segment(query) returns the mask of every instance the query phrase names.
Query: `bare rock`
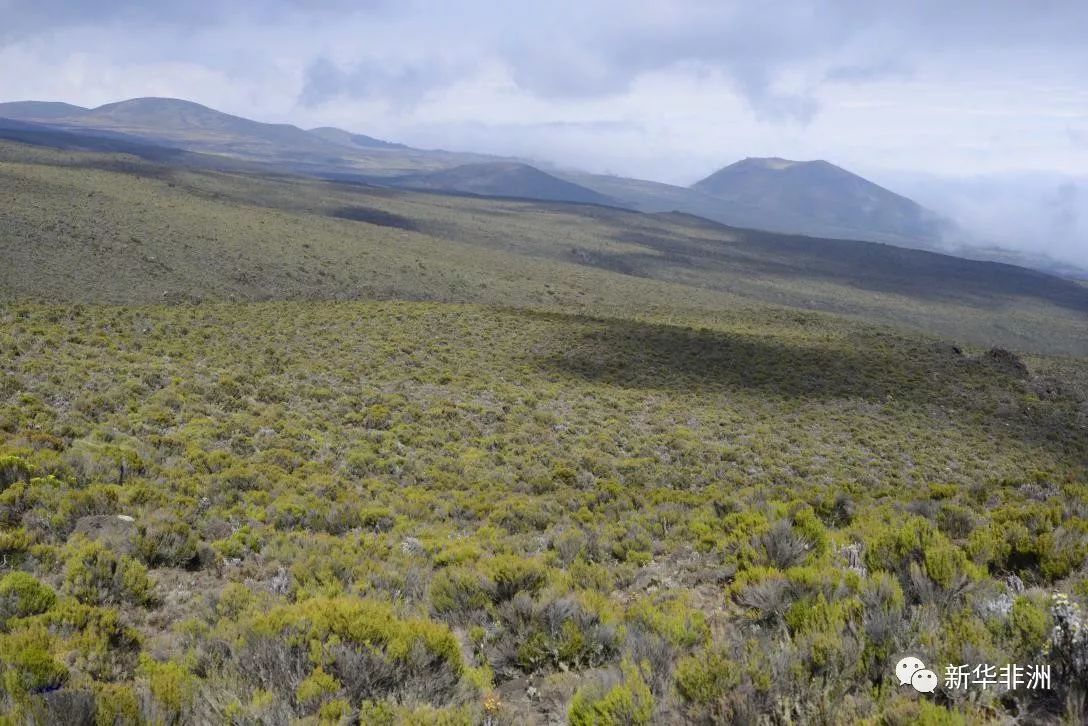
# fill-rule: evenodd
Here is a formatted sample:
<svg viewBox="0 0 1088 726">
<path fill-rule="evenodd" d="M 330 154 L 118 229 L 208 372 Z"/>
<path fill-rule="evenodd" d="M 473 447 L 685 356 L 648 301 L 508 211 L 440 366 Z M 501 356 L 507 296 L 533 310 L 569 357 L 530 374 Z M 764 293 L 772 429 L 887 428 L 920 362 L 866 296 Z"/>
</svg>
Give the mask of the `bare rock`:
<svg viewBox="0 0 1088 726">
<path fill-rule="evenodd" d="M 136 524 L 132 517 L 125 515 L 91 515 L 77 519 L 73 535 L 82 535 L 90 539 L 102 542 L 119 554 L 132 555 L 135 550 Z"/>
<path fill-rule="evenodd" d="M 993 348 L 982 357 L 983 362 L 996 369 L 1016 378 L 1025 379 L 1029 377 L 1029 372 L 1027 367 L 1020 359 L 1020 358 L 1011 352 L 1002 348 Z"/>
<path fill-rule="evenodd" d="M 1055 378 L 1049 377 L 1040 377 L 1032 380 L 1028 385 L 1029 389 L 1042 400 L 1058 400 L 1063 398 L 1072 397 L 1072 392 L 1068 390 L 1065 384 L 1061 381 Z"/>
</svg>

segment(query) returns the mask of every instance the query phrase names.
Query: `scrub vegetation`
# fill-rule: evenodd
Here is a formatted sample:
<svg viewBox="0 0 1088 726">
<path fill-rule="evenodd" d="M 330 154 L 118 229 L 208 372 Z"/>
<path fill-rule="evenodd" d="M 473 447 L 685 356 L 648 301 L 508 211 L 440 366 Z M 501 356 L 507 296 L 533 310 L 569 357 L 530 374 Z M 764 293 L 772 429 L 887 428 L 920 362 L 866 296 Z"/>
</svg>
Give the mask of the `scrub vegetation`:
<svg viewBox="0 0 1088 726">
<path fill-rule="evenodd" d="M 508 243 L 469 244 L 352 220 L 250 205 L 241 196 L 318 183 L 203 175 L 233 202 L 113 171 L 25 161 L 0 165 L 8 218 L 30 219 L 82 184 L 100 184 L 93 194 L 146 202 L 148 218 L 162 224 L 164 280 L 204 280 L 190 213 L 232 229 L 227 213 L 286 225 L 220 242 L 230 271 L 238 254 L 279 299 L 268 300 L 209 266 L 202 299 L 161 303 L 130 269 L 90 281 L 75 267 L 45 283 L 61 302 L 46 302 L 21 279 L 8 285 L 0 312 L 0 710 L 2 723 L 224 723 L 507 724 L 792 723 L 947 724 L 1085 719 L 1088 650 L 1081 610 L 1088 596 L 1088 367 L 1081 358 L 1053 356 L 1080 322 L 1072 314 L 1022 335 L 1045 342 L 1019 356 L 987 346 L 963 348 L 887 321 L 773 306 L 755 297 L 521 251 L 539 214 L 515 203 L 366 191 L 390 197 L 382 210 L 428 230 L 440 203 L 455 211 L 445 225 L 468 224 L 483 204 L 511 224 Z M 920 658 L 943 676 L 944 663 L 1051 663 L 1054 689 L 917 692 L 895 679 L 894 663 L 906 654 Z M 444 299 L 323 299 L 357 266 L 376 278 L 404 265 L 411 286 L 463 274 L 464 288 L 436 285 Z M 72 201 L 74 223 L 102 246 L 102 259 L 131 259 L 109 246 L 153 244 L 150 233 L 128 243 L 84 226 L 96 215 Z M 18 264 L 56 270 L 69 253 L 25 236 Z M 591 217 L 563 207 L 550 234 L 602 238 Z M 916 308 L 918 326 L 940 333 L 955 304 L 934 298 Z M 298 287 L 275 288 L 282 259 L 263 246 L 269 238 L 298 256 Z M 328 257 L 351 239 L 326 288 L 305 250 Z M 840 288 L 879 309 L 882 294 Z M 1026 309 L 1013 295 L 1006 302 L 1014 325 Z M 403 285 L 385 296 L 412 298 Z M 768 277 L 757 289 L 788 284 Z"/>
<path fill-rule="evenodd" d="M 994 356 L 969 357 L 925 340 L 812 315 L 769 311 L 722 316 L 712 328 L 435 303 L 353 302 L 134 307 L 10 305 L 2 312 L 0 342 L 4 363 L 0 403 L 0 548 L 6 573 L 0 581 L 4 706 L 10 715 L 94 713 L 99 722 L 341 722 L 519 723 L 534 719 L 594 723 L 739 720 L 912 722 L 996 719 L 1014 709 L 1059 713 L 1083 694 L 1083 653 L 1052 641 L 1054 592 L 1078 600 L 1087 594 L 1088 492 L 1084 402 Z M 1053 692 L 926 699 L 897 686 L 890 664 L 908 652 L 928 662 L 1068 662 Z"/>
</svg>

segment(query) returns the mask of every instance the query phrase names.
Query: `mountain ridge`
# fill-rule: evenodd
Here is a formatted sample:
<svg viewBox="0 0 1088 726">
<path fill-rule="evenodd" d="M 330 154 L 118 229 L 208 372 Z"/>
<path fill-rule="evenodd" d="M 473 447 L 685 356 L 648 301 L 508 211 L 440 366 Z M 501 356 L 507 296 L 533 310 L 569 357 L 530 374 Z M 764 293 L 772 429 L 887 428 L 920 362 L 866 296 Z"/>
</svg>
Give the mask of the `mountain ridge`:
<svg viewBox="0 0 1088 726">
<path fill-rule="evenodd" d="M 926 248 L 938 247 L 952 227 L 952 223 L 913 201 L 825 160 L 798 161 L 776 157 L 749 157 L 726 166 L 692 185 L 692 189 L 736 202 L 774 208 L 784 208 L 830 225 L 874 231 L 916 240 Z"/>
<path fill-rule="evenodd" d="M 552 175 L 528 164 L 514 161 L 468 164 L 425 174 L 411 175 L 389 181 L 397 186 L 412 189 L 461 193 L 487 196 L 598 204 L 610 206 L 623 206 L 620 202 L 610 197 Z"/>
<path fill-rule="evenodd" d="M 990 250 L 986 245 L 959 237 L 954 224 L 909 199 L 825 160 L 797 161 L 776 157 L 750 157 L 725 167 L 687 187 L 560 168 L 534 162 L 527 166 L 555 181 L 532 183 L 522 178 L 509 189 L 485 165 L 526 164 L 525 160 L 466 152 L 420 149 L 332 127 L 306 129 L 290 124 L 271 124 L 232 115 L 183 99 L 144 97 L 87 108 L 54 101 L 23 101 L 0 104 L 0 117 L 40 124 L 66 132 L 124 136 L 125 141 L 154 144 L 241 162 L 270 165 L 291 173 L 371 184 L 401 186 L 410 183 L 438 192 L 511 196 L 584 202 L 613 205 L 650 213 L 680 211 L 735 227 L 824 238 L 871 241 L 977 259 L 1002 260 L 1068 276 L 1088 278 L 1088 272 L 1049 259 L 1044 255 Z M 465 178 L 474 169 L 481 179 Z"/>
</svg>

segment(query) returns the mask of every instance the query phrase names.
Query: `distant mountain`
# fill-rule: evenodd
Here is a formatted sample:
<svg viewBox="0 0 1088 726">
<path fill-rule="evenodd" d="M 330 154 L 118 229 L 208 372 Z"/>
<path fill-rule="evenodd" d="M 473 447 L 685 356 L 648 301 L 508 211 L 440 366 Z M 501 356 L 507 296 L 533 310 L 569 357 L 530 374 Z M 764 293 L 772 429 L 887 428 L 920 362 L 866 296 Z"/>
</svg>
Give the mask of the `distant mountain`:
<svg viewBox="0 0 1088 726">
<path fill-rule="evenodd" d="M 21 119 L 49 119 L 62 118 L 68 116 L 74 116 L 88 111 L 88 109 L 70 104 L 58 102 L 24 101 L 0 103 L 0 118 Z"/>
<path fill-rule="evenodd" d="M 35 104 L 14 109 L 19 116 L 0 106 L 0 115 L 23 120 L 49 122 L 55 125 L 85 129 L 108 130 L 146 139 L 200 147 L 199 150 L 230 154 L 256 147 L 263 147 L 286 150 L 304 150 L 314 153 L 335 153 L 336 146 L 294 126 L 285 124 L 267 124 L 220 112 L 189 101 L 164 98 L 138 98 L 87 109 L 74 108 L 65 114 L 63 109 L 42 109 L 47 104 Z M 41 115 L 42 110 L 50 111 L 47 115 Z"/>
<path fill-rule="evenodd" d="M 189 101 L 166 98 L 137 98 L 88 109 L 63 104 L 36 102 L 0 103 L 0 117 L 46 124 L 65 131 L 100 132 L 107 131 L 135 139 L 172 146 L 186 150 L 281 166 L 296 172 L 370 175 L 378 177 L 441 169 L 460 164 L 493 159 L 482 155 L 419 150 L 335 129 L 324 128 L 307 131 L 292 125 L 263 123 L 224 113 Z"/>
<path fill-rule="evenodd" d="M 842 168 L 825 161 L 795 161 L 779 158 L 748 158 L 723 168 L 693 185 L 691 189 L 736 203 L 758 207 L 768 212 L 768 219 L 759 226 L 766 229 L 810 234 L 824 229 L 782 229 L 774 223 L 773 215 L 785 213 L 792 218 L 802 217 L 811 224 L 845 231 L 856 230 L 857 235 L 866 239 L 889 236 L 915 242 L 915 246 L 936 246 L 949 229 L 950 223 L 910 199 L 894 193 Z"/>
<path fill-rule="evenodd" d="M 526 164 L 518 162 L 493 162 L 465 165 L 426 174 L 412 175 L 392 180 L 397 186 L 415 189 L 464 193 L 485 196 L 521 198 L 601 204 L 619 206 L 616 200 L 579 185 L 558 178 Z"/>
<path fill-rule="evenodd" d="M 333 127 L 322 127 L 311 129 L 308 133 L 319 138 L 348 147 L 394 149 L 410 149 L 406 145 L 382 140 L 360 134 L 356 134 Z"/>
<path fill-rule="evenodd" d="M 13 120 L 0 116 L 0 139 L 36 146 L 73 151 L 97 152 L 133 156 L 148 161 L 189 168 L 239 172 L 266 173 L 276 168 L 266 165 L 210 154 L 204 154 L 148 141 L 140 138 L 113 131 L 89 129 L 64 129 L 39 122 Z M 123 168 L 124 164 L 117 160 L 110 168 Z"/>
<path fill-rule="evenodd" d="M 231 115 L 188 101 L 165 98 L 137 98 L 89 109 L 65 103 L 30 101 L 0 103 L 0 117 L 35 125 L 21 130 L 8 123 L 5 136 L 62 148 L 81 148 L 119 151 L 128 143 L 143 158 L 155 158 L 155 151 L 139 145 L 154 145 L 204 156 L 180 157 L 166 150 L 172 162 L 226 169 L 233 164 L 253 164 L 335 180 L 401 186 L 450 192 L 597 203 L 654 213 L 680 211 L 737 227 L 826 238 L 867 240 L 976 258 L 1009 261 L 1072 276 L 1086 275 L 1039 256 L 1015 255 L 963 237 L 952 223 L 908 199 L 825 161 L 800 162 L 777 158 L 745 159 L 722 169 L 689 188 L 648 181 L 526 165 L 519 160 L 472 153 L 418 149 L 331 127 L 306 130 L 287 124 L 269 124 Z"/>
<path fill-rule="evenodd" d="M 179 173 L 174 158 L 135 158 L 145 148 L 118 140 L 23 128 L 12 132 L 52 134 L 54 143 L 88 145 L 92 152 L 59 151 L 0 140 L 0 164 L 4 203 L 0 208 L 0 302 L 21 299 L 129 304 L 191 300 L 337 299 L 367 297 L 445 300 L 508 306 L 561 305 L 580 311 L 632 310 L 651 315 L 666 309 L 737 316 L 750 302 L 820 311 L 917 328 L 970 342 L 1088 355 L 1088 286 L 1019 268 L 867 242 L 822 239 L 732 228 L 682 213 L 644 214 L 609 206 L 547 202 L 501 201 L 481 196 L 446 196 L 284 174 L 281 170 Z M 755 333 L 725 344 L 743 353 L 760 339 Z M 532 170 L 514 169 L 514 178 L 540 179 Z M 837 355 L 850 355 L 848 342 L 835 341 Z M 849 377 L 855 373 L 848 357 L 837 361 Z M 182 162 L 196 161 L 192 152 L 179 152 Z M 97 143 L 119 150 L 94 151 Z"/>
</svg>

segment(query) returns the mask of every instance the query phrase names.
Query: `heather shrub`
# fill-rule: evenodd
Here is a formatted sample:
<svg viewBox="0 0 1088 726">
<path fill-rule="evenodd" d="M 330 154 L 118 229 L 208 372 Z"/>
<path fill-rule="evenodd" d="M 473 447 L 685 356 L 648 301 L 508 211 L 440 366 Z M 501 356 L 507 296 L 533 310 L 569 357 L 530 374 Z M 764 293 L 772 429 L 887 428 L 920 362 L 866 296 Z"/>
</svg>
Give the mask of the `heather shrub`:
<svg viewBox="0 0 1088 726">
<path fill-rule="evenodd" d="M 69 670 L 53 656 L 53 639 L 42 626 L 37 626 L 17 630 L 11 633 L 0 635 L 0 684 L 8 695 L 14 698 L 54 690 L 66 682 L 69 676 Z"/>
<path fill-rule="evenodd" d="M 501 627 L 489 639 L 485 649 L 489 661 L 497 676 L 510 679 L 520 673 L 531 673 L 545 669 L 579 670 L 608 663 L 618 654 L 621 641 L 619 631 L 597 610 L 572 596 L 536 602 L 524 591 L 497 608 L 497 618 Z"/>
<path fill-rule="evenodd" d="M 318 598 L 279 608 L 253 618 L 243 632 L 244 649 L 248 648 L 250 660 L 267 662 L 269 656 L 283 662 L 294 662 L 289 681 L 257 683 L 261 688 L 290 687 L 297 690 L 304 681 L 298 672 L 307 660 L 341 683 L 348 698 L 353 701 L 393 696 L 419 702 L 439 702 L 456 688 L 464 669 L 459 643 L 446 626 L 424 619 L 400 619 L 386 604 L 351 598 Z M 270 672 L 265 668 L 258 668 L 242 675 L 251 677 Z"/>
<path fill-rule="evenodd" d="M 575 693 L 568 712 L 568 718 L 571 726 L 640 726 L 652 723 L 655 703 L 653 696 L 642 675 L 640 667 L 626 660 L 622 665 L 622 678 L 613 685 L 597 683 L 584 686 Z"/>
<path fill-rule="evenodd" d="M 536 560 L 523 558 L 515 555 L 499 555 L 484 563 L 483 568 L 493 585 L 493 596 L 495 601 L 500 603 L 509 600 L 522 591 L 531 594 L 538 591 L 546 582 L 546 572 L 543 566 Z"/>
<path fill-rule="evenodd" d="M 22 572 L 12 572 L 0 579 L 0 624 L 9 618 L 36 615 L 49 610 L 56 603 L 56 596 L 52 589 L 41 583 L 30 574 Z"/>
<path fill-rule="evenodd" d="M 65 590 L 82 602 L 95 605 L 130 603 L 136 605 L 151 606 L 156 599 L 154 582 L 150 578 L 145 567 L 135 560 L 126 556 L 117 556 L 108 547 L 98 542 L 78 539 L 66 561 L 64 573 Z"/>
<path fill-rule="evenodd" d="M 431 605 L 438 615 L 453 618 L 465 618 L 485 608 L 491 603 L 496 589 L 494 584 L 484 576 L 473 569 L 461 567 L 451 567 L 438 572 L 431 581 L 430 589 Z"/>
<path fill-rule="evenodd" d="M 152 514 L 138 523 L 135 545 L 137 554 L 150 567 L 195 567 L 198 563 L 198 548 L 199 540 L 188 524 L 172 513 L 163 511 Z"/>
</svg>

